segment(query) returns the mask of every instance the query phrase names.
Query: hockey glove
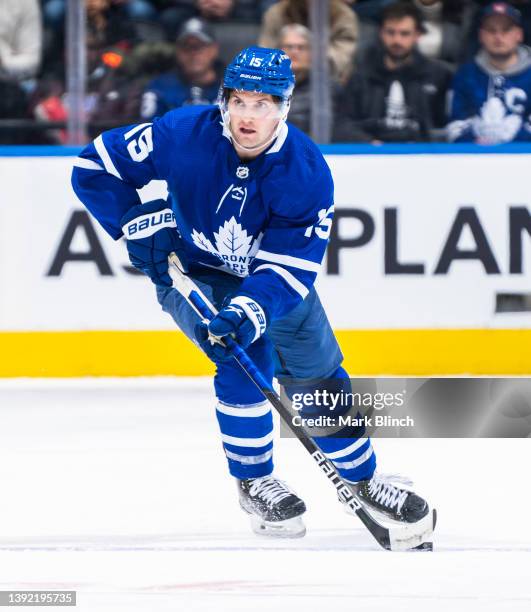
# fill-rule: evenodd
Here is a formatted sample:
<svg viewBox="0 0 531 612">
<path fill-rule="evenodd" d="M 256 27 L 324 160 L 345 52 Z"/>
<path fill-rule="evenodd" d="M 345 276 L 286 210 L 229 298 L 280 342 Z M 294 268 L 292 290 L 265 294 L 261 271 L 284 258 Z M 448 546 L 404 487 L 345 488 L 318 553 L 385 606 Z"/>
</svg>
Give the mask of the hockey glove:
<svg viewBox="0 0 531 612">
<path fill-rule="evenodd" d="M 178 233 L 174 214 L 165 200 L 156 200 L 148 203 L 134 206 L 121 219 L 122 230 L 125 237 L 129 258 L 133 266 L 143 272 L 157 285 L 171 286 L 172 282 L 168 272 L 168 256 L 170 252 L 175 251 L 181 260 L 185 262 L 184 252 L 181 239 Z"/>
<path fill-rule="evenodd" d="M 195 329 L 196 338 L 200 346 L 211 360 L 215 362 L 221 362 L 229 360 L 232 356 L 229 350 L 222 342 L 223 337 L 230 335 L 244 349 L 260 337 L 266 331 L 266 316 L 261 306 L 253 300 L 245 296 L 236 296 L 208 323 L 199 323 Z"/>
</svg>

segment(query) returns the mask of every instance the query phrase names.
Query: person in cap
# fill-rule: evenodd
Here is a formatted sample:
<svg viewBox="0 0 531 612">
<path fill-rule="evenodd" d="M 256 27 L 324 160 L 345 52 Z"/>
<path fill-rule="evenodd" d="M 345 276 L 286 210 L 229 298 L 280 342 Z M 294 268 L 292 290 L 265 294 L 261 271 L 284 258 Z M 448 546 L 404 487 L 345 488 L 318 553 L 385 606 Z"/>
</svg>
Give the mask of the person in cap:
<svg viewBox="0 0 531 612">
<path fill-rule="evenodd" d="M 240 52 L 226 69 L 217 106 L 191 106 L 171 111 L 153 122 L 107 131 L 84 149 L 74 164 L 72 185 L 79 198 L 113 239 L 125 238 L 131 262 L 154 282 L 161 309 L 170 314 L 181 330 L 215 363 L 216 414 L 230 474 L 235 478 L 241 507 L 251 516 L 254 531 L 262 535 L 297 537 L 306 533 L 301 517 L 306 508 L 302 499 L 273 473 L 273 420 L 270 405 L 233 358 L 222 339 L 230 335 L 245 349 L 270 384 L 275 375 L 292 398 L 301 380 L 312 397 L 323 397 L 324 391 L 350 392 L 350 380 L 342 366 L 343 356 L 314 286 L 330 235 L 334 206 L 332 174 L 317 146 L 299 130 L 286 122 L 295 81 L 289 57 L 279 49 L 249 47 Z M 426 501 L 375 472 L 376 464 L 374 449 L 363 428 L 349 427 L 340 436 L 316 435 L 315 442 L 332 461 L 341 476 L 357 488 L 365 503 L 395 521 L 418 522 L 430 512 Z M 177 252 L 183 268 L 220 312 L 207 324 L 172 285 L 168 270 L 168 254 Z M 154 179 L 167 180 L 169 198 L 141 204 L 137 190 Z M 197 477 L 207 482 L 212 468 L 191 449 L 188 469 L 196 469 Z M 305 417 L 321 413 L 330 417 L 329 406 L 311 402 L 300 412 Z M 352 405 L 336 406 L 336 414 L 344 414 Z M 194 411 L 192 403 L 177 408 Z"/>
<path fill-rule="evenodd" d="M 506 2 L 494 2 L 482 9 L 479 33 L 480 49 L 473 61 L 464 64 L 457 72 L 453 80 L 450 120 L 447 129 L 449 141 L 457 142 L 473 142 L 486 145 L 531 140 L 531 49 L 523 44 L 523 33 L 520 11 Z"/>
<path fill-rule="evenodd" d="M 192 18 L 185 22 L 179 30 L 176 38 L 175 59 L 175 69 L 159 76 L 148 83 L 142 95 L 140 114 L 142 118 L 148 119 L 159 116 L 172 109 L 191 104 L 213 104 L 216 100 L 223 73 L 223 67 L 219 59 L 219 48 L 211 28 L 207 22 L 198 18 Z"/>
</svg>

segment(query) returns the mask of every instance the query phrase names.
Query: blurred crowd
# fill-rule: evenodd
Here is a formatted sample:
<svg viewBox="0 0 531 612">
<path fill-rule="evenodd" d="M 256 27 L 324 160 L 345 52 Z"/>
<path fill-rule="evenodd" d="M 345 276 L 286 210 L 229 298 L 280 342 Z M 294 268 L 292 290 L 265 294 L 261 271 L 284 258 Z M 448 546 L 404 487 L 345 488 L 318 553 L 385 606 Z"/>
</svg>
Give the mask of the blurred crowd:
<svg viewBox="0 0 531 612">
<path fill-rule="evenodd" d="M 331 78 L 329 93 L 333 112 L 330 125 L 333 142 L 417 142 L 442 141 L 490 144 L 531 140 L 531 48 L 531 0 L 500 2 L 475 0 L 330 0 L 328 54 Z M 91 138 L 109 127 L 148 119 L 187 104 L 215 103 L 224 67 L 241 48 L 254 44 L 282 48 L 291 58 L 297 80 L 288 120 L 304 131 L 310 133 L 312 40 L 307 0 L 84 0 L 87 13 L 87 92 L 84 103 Z M 0 144 L 65 144 L 67 131 L 62 127 L 68 116 L 69 100 L 65 76 L 65 17 L 67 0 L 0 0 Z"/>
</svg>

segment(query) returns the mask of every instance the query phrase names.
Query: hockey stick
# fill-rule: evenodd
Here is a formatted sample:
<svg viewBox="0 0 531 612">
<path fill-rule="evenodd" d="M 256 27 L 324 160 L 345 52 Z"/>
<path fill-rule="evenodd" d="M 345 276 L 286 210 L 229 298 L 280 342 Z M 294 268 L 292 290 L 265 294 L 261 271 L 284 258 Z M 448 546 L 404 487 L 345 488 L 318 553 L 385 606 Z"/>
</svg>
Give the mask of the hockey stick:
<svg viewBox="0 0 531 612">
<path fill-rule="evenodd" d="M 417 548 L 422 549 L 431 549 L 429 540 L 435 525 L 435 511 L 430 511 L 428 515 L 415 523 L 405 523 L 398 526 L 386 527 L 374 518 L 363 506 L 353 488 L 342 479 L 331 462 L 324 455 L 311 438 L 307 436 L 303 430 L 292 423 L 290 412 L 271 385 L 264 377 L 247 354 L 231 337 L 227 336 L 222 339 L 234 358 L 247 375 L 277 411 L 284 422 L 290 430 L 299 440 L 334 486 L 340 501 L 347 505 L 360 519 L 379 544 L 386 550 L 401 551 Z M 202 319 L 208 321 L 218 313 L 216 309 L 186 273 L 176 253 L 171 253 L 168 259 L 169 265 L 169 273 L 173 281 L 173 287 L 183 296 Z"/>
</svg>

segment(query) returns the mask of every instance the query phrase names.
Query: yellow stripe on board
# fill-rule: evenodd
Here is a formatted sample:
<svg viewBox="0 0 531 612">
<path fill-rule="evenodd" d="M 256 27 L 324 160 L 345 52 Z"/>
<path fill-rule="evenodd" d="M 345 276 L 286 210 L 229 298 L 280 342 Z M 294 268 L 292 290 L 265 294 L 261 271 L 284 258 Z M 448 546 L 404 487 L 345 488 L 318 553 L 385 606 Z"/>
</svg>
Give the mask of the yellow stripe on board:
<svg viewBox="0 0 531 612">
<path fill-rule="evenodd" d="M 213 373 L 214 369 L 207 357 L 181 332 L 161 331 L 85 331 L 79 332 L 0 332 L 0 377 L 26 376 L 35 377 L 119 376 L 180 375 L 192 376 Z"/>
<path fill-rule="evenodd" d="M 83 332 L 0 332 L 0 377 L 47 377 L 179 375 L 188 376 L 214 374 L 213 364 L 180 332 L 162 331 L 87 331 Z M 345 368 L 353 375 L 445 375 L 460 374 L 483 375 L 531 375 L 531 330 L 511 329 L 460 330 L 344 330 L 336 332 L 345 357 Z"/>
</svg>

